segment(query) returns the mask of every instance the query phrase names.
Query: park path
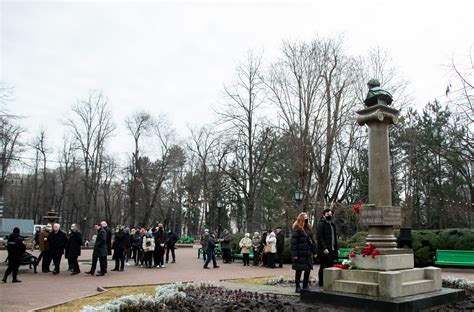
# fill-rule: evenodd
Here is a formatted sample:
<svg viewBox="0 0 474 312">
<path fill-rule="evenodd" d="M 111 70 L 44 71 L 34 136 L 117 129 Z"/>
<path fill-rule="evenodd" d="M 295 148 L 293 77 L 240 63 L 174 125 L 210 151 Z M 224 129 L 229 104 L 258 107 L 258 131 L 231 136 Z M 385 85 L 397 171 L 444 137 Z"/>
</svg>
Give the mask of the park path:
<svg viewBox="0 0 474 312">
<path fill-rule="evenodd" d="M 126 266 L 124 272 L 109 272 L 105 277 L 98 277 L 82 274 L 71 276 L 65 271 L 67 264 L 63 258 L 62 268 L 63 272 L 58 275 L 40 273 L 35 274 L 25 266 L 21 267 L 19 277 L 23 282 L 15 284 L 11 283 L 0 284 L 0 311 L 27 311 L 60 303 L 99 293 L 96 288 L 105 287 L 139 285 L 192 281 L 217 282 L 237 278 L 294 275 L 290 265 L 285 265 L 284 268 L 271 269 L 260 267 L 243 267 L 240 261 L 230 264 L 224 264 L 219 261 L 220 269 L 202 270 L 203 261 L 197 259 L 197 245 L 193 248 L 181 248 L 176 251 L 177 262 L 166 266 L 162 269 L 148 269 L 132 266 Z M 467 278 L 474 281 L 474 269 L 452 269 L 443 271 L 443 276 L 451 276 Z M 82 272 L 87 271 L 90 267 L 91 250 L 84 250 L 80 262 Z M 2 277 L 7 265 L 3 261 L 6 257 L 6 251 L 0 250 L 0 273 Z M 113 263 L 109 260 L 109 270 L 113 267 Z M 318 268 L 315 267 L 314 275 Z"/>
</svg>

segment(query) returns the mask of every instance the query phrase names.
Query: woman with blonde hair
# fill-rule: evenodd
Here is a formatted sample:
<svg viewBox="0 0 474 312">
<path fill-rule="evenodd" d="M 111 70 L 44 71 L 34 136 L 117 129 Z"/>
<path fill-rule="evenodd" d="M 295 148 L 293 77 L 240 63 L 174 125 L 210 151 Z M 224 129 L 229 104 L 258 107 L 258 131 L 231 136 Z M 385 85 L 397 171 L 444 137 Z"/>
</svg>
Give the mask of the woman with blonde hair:
<svg viewBox="0 0 474 312">
<path fill-rule="evenodd" d="M 291 244 L 292 268 L 295 272 L 295 276 L 296 292 L 298 293 L 302 290 L 308 290 L 309 286 L 309 280 L 310 272 L 313 268 L 313 263 L 312 259 L 316 248 L 313 237 L 311 224 L 309 222 L 307 213 L 303 212 L 298 215 L 298 216 L 292 227 Z M 303 287 L 300 287 L 301 275 L 304 270 Z"/>
</svg>

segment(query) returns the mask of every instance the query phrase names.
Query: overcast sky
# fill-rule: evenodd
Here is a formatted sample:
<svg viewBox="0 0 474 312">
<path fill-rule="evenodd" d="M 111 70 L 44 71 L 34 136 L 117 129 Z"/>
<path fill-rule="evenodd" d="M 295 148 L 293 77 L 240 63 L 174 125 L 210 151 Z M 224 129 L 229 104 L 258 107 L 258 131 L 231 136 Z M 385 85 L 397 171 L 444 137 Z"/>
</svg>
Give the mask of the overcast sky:
<svg viewBox="0 0 474 312">
<path fill-rule="evenodd" d="M 9 104 L 12 112 L 26 117 L 21 121 L 31 136 L 41 127 L 45 128 L 52 146 L 59 147 L 65 129 L 61 122 L 77 100 L 86 97 L 92 89 L 101 90 L 108 98 L 119 130 L 110 144 L 113 151 L 122 157 L 130 148 L 130 141 L 124 128 L 124 117 L 141 108 L 157 114 L 166 114 L 181 136 L 187 135 L 186 126 L 203 124 L 213 119 L 212 107 L 222 101 L 222 84 L 232 81 L 235 67 L 238 61 L 243 59 L 248 50 L 263 51 L 266 60 L 277 58 L 283 40 L 309 40 L 316 36 L 331 36 L 344 35 L 347 49 L 352 55 L 364 55 L 368 49 L 379 46 L 390 53 L 393 63 L 410 83 L 410 89 L 418 107 L 443 95 L 450 75 L 443 65 L 449 63 L 452 55 L 466 55 L 474 42 L 474 1 L 379 1 L 313 1 L 264 2 L 252 1 L 180 1 L 170 2 L 148 1 L 104 1 L 97 3 L 86 1 L 0 1 L 0 45 L 0 80 L 14 88 L 14 100 Z"/>
</svg>

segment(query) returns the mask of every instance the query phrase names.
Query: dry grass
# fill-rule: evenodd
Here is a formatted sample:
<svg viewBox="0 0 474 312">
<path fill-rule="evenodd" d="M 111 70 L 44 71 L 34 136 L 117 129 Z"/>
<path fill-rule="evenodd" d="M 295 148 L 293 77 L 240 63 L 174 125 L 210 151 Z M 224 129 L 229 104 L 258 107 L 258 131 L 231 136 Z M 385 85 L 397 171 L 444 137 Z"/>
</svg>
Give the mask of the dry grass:
<svg viewBox="0 0 474 312">
<path fill-rule="evenodd" d="M 275 276 L 271 276 L 269 277 L 262 277 L 250 278 L 238 279 L 226 280 L 226 282 L 228 282 L 240 284 L 244 284 L 263 285 L 268 285 L 268 281 L 269 281 L 275 278 Z M 292 278 L 292 276 L 282 276 L 285 278 Z"/>
<path fill-rule="evenodd" d="M 155 293 L 155 289 L 157 285 L 147 285 L 145 286 L 132 286 L 120 287 L 106 288 L 107 291 L 99 294 L 75 300 L 67 302 L 67 303 L 47 309 L 41 310 L 42 311 L 52 312 L 75 311 L 80 311 L 81 308 L 86 305 L 94 305 L 107 302 L 112 299 L 126 295 L 131 295 L 140 294 L 151 295 Z"/>
</svg>

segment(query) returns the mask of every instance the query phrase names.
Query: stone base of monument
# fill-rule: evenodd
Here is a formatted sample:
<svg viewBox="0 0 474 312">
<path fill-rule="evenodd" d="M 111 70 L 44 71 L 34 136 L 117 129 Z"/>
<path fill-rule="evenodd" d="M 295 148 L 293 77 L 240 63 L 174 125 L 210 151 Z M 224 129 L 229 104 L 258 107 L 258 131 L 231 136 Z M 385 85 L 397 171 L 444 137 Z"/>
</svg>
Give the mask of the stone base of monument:
<svg viewBox="0 0 474 312">
<path fill-rule="evenodd" d="M 329 268 L 324 270 L 324 290 L 365 295 L 384 298 L 396 298 L 441 290 L 441 269 L 433 267 L 426 268 L 419 268 L 400 270 L 387 271 L 365 270 L 345 270 L 337 268 Z"/>
<path fill-rule="evenodd" d="M 437 291 L 427 293 L 396 298 L 393 299 L 356 294 L 337 292 L 325 290 L 318 288 L 310 288 L 310 291 L 301 292 L 301 301 L 308 303 L 326 304 L 350 308 L 351 311 L 371 311 L 400 312 L 417 311 L 456 302 L 465 299 L 465 293 L 463 290 L 444 288 Z"/>
</svg>

